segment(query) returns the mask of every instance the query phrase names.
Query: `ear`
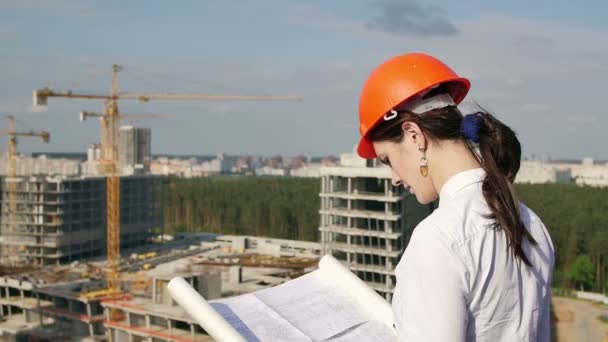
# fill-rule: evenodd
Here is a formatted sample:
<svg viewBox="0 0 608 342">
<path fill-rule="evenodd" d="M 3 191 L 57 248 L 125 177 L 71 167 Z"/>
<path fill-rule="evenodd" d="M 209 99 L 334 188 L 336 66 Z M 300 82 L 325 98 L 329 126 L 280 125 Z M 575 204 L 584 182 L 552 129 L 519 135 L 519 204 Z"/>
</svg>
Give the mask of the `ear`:
<svg viewBox="0 0 608 342">
<path fill-rule="evenodd" d="M 427 146 L 427 140 L 422 131 L 419 125 L 413 122 L 407 121 L 402 124 L 402 129 L 404 133 L 404 139 L 416 145 L 416 148 L 421 147 L 426 150 Z"/>
</svg>

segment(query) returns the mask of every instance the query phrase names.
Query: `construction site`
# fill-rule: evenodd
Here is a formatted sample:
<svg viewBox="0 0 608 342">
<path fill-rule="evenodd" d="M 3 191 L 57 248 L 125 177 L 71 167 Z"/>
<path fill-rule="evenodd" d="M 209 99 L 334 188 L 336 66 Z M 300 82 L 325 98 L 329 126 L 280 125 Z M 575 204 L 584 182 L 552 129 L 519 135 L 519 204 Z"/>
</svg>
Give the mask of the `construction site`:
<svg viewBox="0 0 608 342">
<path fill-rule="evenodd" d="M 68 265 L 57 265 L 41 267 L 4 268 L 4 272 L 13 270 L 15 274 L 0 276 L 0 340 L 6 341 L 213 341 L 182 308 L 176 305 L 167 292 L 166 285 L 174 276 L 180 276 L 188 281 L 208 300 L 248 293 L 279 284 L 315 269 L 320 252 L 320 244 L 316 243 L 241 236 L 217 236 L 209 234 L 186 236 L 159 244 L 150 244 L 122 260 L 120 267 L 120 295 L 108 296 L 105 281 L 105 261 L 73 262 Z"/>
<path fill-rule="evenodd" d="M 118 100 L 134 100 L 144 102 L 155 100 L 251 101 L 300 101 L 300 97 L 263 95 L 216 95 L 189 93 L 127 93 L 118 91 L 118 73 L 123 67 L 112 65 L 110 91 L 104 94 L 75 91 L 56 91 L 48 88 L 33 90 L 33 106 L 46 109 L 49 98 L 55 98 L 104 101 L 103 113 L 80 111 L 80 121 L 98 117 L 101 128 L 100 142 L 85 163 L 68 172 L 54 165 L 45 172 L 37 166 L 31 169 L 17 153 L 17 139 L 24 137 L 39 138 L 47 144 L 52 134 L 46 131 L 17 131 L 15 115 L 7 115 L 8 128 L 0 133 L 8 137 L 7 154 L 2 158 L 3 174 L 0 188 L 0 341 L 206 341 L 211 339 L 168 295 L 166 285 L 174 276 L 183 276 L 207 299 L 236 295 L 275 285 L 303 274 L 316 267 L 320 247 L 317 243 L 205 234 L 164 236 L 159 194 L 162 177 L 148 174 L 151 151 L 151 129 L 120 125 L 124 119 L 157 118 L 164 116 L 148 114 L 129 115 L 119 112 Z"/>
</svg>

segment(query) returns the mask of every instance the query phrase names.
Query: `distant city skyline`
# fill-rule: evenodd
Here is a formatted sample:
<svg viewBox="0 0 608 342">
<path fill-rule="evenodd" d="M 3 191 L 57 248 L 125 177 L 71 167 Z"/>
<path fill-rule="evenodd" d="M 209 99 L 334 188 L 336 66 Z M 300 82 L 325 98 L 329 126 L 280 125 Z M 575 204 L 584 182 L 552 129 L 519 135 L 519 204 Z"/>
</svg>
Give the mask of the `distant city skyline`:
<svg viewBox="0 0 608 342">
<path fill-rule="evenodd" d="M 32 90 L 48 86 L 54 89 L 108 92 L 111 65 L 116 63 L 125 67 L 119 74 L 119 88 L 123 91 L 172 92 L 201 92 L 213 94 L 271 94 L 304 96 L 304 102 L 214 102 L 180 101 L 120 102 L 122 112 L 130 114 L 170 114 L 169 118 L 133 122 L 137 125 L 152 128 L 152 154 L 193 155 L 213 155 L 220 151 L 233 155 L 333 155 L 351 151 L 357 140 L 358 95 L 365 78 L 374 67 L 393 55 L 422 50 L 442 58 L 460 74 L 472 80 L 472 91 L 462 111 L 468 111 L 475 100 L 513 128 L 522 141 L 524 154 L 556 159 L 608 159 L 604 135 L 608 122 L 602 98 L 608 73 L 608 23 L 604 19 L 608 4 L 600 0 L 586 1 L 583 6 L 563 0 L 515 1 L 494 4 L 478 0 L 457 3 L 444 0 L 320 1 L 261 0 L 254 2 L 206 2 L 186 1 L 172 7 L 161 1 L 136 2 L 59 0 L 42 2 L 30 0 L 0 0 L 0 75 L 0 117 L 14 113 L 20 130 L 49 130 L 52 140 L 47 146 L 34 139 L 19 139 L 20 152 L 51 151 L 85 152 L 89 145 L 100 140 L 97 120 L 77 121 L 80 110 L 102 111 L 103 102 L 50 98 L 47 111 L 40 112 L 31 107 Z M 6 139 L 0 138 L 0 149 L 6 149 Z M 3 119 L 0 129 L 7 127 Z"/>
</svg>

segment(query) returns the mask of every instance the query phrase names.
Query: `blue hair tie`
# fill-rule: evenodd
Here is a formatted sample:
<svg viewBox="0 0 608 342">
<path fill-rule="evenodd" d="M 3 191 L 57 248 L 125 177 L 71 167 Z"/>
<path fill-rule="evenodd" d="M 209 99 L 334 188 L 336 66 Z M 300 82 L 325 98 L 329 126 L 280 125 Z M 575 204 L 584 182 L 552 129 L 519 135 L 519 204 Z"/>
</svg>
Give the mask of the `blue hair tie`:
<svg viewBox="0 0 608 342">
<path fill-rule="evenodd" d="M 480 118 L 476 112 L 472 114 L 468 114 L 463 117 L 461 124 L 460 130 L 463 137 L 475 143 L 479 143 Z"/>
</svg>

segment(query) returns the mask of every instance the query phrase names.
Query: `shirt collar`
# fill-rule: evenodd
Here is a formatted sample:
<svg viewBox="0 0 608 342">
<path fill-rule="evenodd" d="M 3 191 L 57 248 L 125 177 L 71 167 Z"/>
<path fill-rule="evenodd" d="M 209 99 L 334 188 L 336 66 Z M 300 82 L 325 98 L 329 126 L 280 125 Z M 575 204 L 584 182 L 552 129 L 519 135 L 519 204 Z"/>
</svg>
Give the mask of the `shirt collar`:
<svg viewBox="0 0 608 342">
<path fill-rule="evenodd" d="M 476 183 L 482 182 L 485 178 L 486 172 L 481 168 L 476 168 L 457 173 L 448 179 L 444 184 L 440 191 L 440 199 L 451 197 L 460 190 L 469 185 Z"/>
</svg>

